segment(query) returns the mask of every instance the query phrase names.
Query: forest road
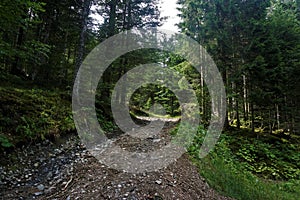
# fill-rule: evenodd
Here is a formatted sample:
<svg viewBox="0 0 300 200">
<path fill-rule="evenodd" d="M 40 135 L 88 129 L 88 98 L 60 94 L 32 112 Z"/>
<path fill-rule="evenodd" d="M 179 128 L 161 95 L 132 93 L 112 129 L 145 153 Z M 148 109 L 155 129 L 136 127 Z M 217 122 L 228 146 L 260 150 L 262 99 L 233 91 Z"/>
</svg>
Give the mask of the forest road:
<svg viewBox="0 0 300 200">
<path fill-rule="evenodd" d="M 187 154 L 183 154 L 178 160 L 167 167 L 153 172 L 147 172 L 136 174 L 128 173 L 109 168 L 94 158 L 85 148 L 76 134 L 72 134 L 57 143 L 53 143 L 47 140 L 39 143 L 18 149 L 12 153 L 5 153 L 1 157 L 0 161 L 1 165 L 0 170 L 1 174 L 0 179 L 0 198 L 5 200 L 14 199 L 49 199 L 53 200 L 92 199 L 102 199 L 131 200 L 146 199 L 150 200 L 171 199 L 189 200 L 206 199 L 216 199 L 225 200 L 232 199 L 220 195 L 208 185 L 204 179 L 200 176 L 196 166 L 191 163 Z M 134 138 L 128 135 L 115 133 L 109 137 L 118 137 L 115 142 L 123 148 L 129 151 L 149 151 L 157 149 L 169 142 L 171 139 L 170 131 L 178 122 L 170 120 L 165 125 L 161 132 L 155 138 L 139 139 Z"/>
</svg>

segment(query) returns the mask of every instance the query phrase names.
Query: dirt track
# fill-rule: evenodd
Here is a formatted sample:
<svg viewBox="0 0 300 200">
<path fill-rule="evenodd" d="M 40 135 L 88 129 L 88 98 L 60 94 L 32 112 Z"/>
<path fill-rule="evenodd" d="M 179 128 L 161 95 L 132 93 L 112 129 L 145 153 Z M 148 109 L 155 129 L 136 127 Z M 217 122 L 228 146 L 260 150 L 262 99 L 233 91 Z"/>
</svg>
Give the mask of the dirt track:
<svg viewBox="0 0 300 200">
<path fill-rule="evenodd" d="M 50 142 L 35 145 L 4 156 L 1 161 L 1 174 L 0 195 L 2 199 L 99 199 L 129 199 L 133 200 L 140 199 L 184 199 L 188 200 L 193 199 L 231 199 L 222 196 L 209 187 L 203 178 L 199 176 L 197 169 L 190 161 L 186 153 L 175 162 L 163 169 L 153 172 L 148 172 L 136 174 L 122 172 L 109 168 L 94 158 L 90 154 L 79 141 L 78 136 L 73 135 L 58 145 L 54 145 Z M 155 149 L 160 147 L 157 142 L 141 141 L 139 142 L 128 136 L 119 136 L 117 143 L 127 150 L 141 150 L 146 151 Z M 159 144 L 170 141 L 169 130 L 174 126 L 173 122 L 167 125 L 158 136 Z"/>
</svg>

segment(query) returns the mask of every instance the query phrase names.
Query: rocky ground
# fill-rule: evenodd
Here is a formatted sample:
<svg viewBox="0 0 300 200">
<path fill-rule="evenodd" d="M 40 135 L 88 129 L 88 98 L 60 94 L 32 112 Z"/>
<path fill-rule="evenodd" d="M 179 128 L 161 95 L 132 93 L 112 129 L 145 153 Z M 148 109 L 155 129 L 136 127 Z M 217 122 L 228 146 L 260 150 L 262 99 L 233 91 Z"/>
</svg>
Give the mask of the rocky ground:
<svg viewBox="0 0 300 200">
<path fill-rule="evenodd" d="M 61 199 L 69 200 L 74 199 L 126 199 L 134 200 L 139 199 L 151 199 L 155 200 L 166 199 L 231 199 L 220 195 L 207 185 L 204 179 L 200 177 L 196 167 L 190 162 L 188 156 L 185 154 L 172 164 L 165 168 L 155 172 L 148 172 L 137 174 L 123 172 L 108 168 L 107 166 L 97 161 L 85 148 L 81 143 L 77 135 L 72 134 L 53 143 L 47 140 L 41 143 L 34 144 L 18 149 L 11 153 L 1 153 L 0 164 L 0 198 L 5 200 L 10 199 Z M 138 142 L 128 136 L 122 136 L 116 142 L 124 148 L 149 150 L 161 146 L 160 144 L 170 139 L 168 132 L 174 124 L 173 122 L 167 125 L 159 136 L 154 140 L 147 140 Z"/>
</svg>

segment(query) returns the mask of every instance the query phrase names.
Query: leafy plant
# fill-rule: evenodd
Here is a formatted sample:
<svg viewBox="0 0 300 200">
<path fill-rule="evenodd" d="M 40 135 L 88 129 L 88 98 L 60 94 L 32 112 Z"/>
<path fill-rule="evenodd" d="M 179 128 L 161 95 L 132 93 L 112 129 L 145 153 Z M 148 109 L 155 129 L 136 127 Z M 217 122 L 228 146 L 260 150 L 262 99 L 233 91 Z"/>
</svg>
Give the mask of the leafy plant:
<svg viewBox="0 0 300 200">
<path fill-rule="evenodd" d="M 13 145 L 10 141 L 6 136 L 0 135 L 0 142 L 2 147 L 8 148 L 13 146 Z"/>
</svg>

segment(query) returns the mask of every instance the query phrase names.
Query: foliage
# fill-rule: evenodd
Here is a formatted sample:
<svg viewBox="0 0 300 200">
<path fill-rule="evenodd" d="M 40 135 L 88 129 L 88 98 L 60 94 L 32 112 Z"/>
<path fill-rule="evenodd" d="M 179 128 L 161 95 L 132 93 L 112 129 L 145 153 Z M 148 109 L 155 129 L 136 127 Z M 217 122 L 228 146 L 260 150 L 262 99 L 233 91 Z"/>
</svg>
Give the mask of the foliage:
<svg viewBox="0 0 300 200">
<path fill-rule="evenodd" d="M 34 88 L 15 87 L 5 86 L 0 88 L 1 99 L 0 100 L 2 107 L 0 108 L 1 112 L 0 116 L 1 138 L 2 146 L 9 147 L 11 146 L 27 140 L 35 140 L 40 138 L 42 139 L 46 137 L 56 136 L 62 133 L 68 132 L 75 129 L 75 127 L 72 119 L 71 106 L 68 94 L 58 90 L 46 90 Z"/>
<path fill-rule="evenodd" d="M 8 148 L 13 146 L 13 145 L 6 136 L 2 135 L 0 135 L 0 139 L 1 147 Z"/>
<path fill-rule="evenodd" d="M 205 177 L 207 182 L 221 193 L 228 195 L 237 199 L 295 199 L 300 195 L 299 191 L 300 187 L 299 164 L 299 156 L 300 148 L 299 144 L 294 144 L 273 146 L 267 143 L 270 139 L 269 138 L 264 141 L 254 139 L 249 139 L 245 136 L 232 135 L 227 133 L 223 134 L 214 150 L 206 157 L 202 159 L 198 157 L 201 144 L 205 135 L 205 130 L 199 126 L 198 135 L 194 140 L 194 144 L 189 148 L 189 152 L 194 162 L 199 168 L 200 173 Z M 265 169 L 262 171 L 261 165 L 264 165 Z M 256 159 L 260 160 L 257 163 Z"/>
<path fill-rule="evenodd" d="M 225 122 L 225 129 L 234 123 L 238 127 L 244 125 L 251 126 L 253 133 L 255 128 L 262 127 L 267 132 L 272 133 L 277 130 L 282 129 L 286 132 L 299 132 L 298 128 L 299 120 L 296 116 L 299 115 L 299 102 L 299 89 L 298 85 L 299 79 L 300 34 L 299 7 L 295 1 L 263 0 L 244 1 L 236 0 L 216 0 L 212 1 L 196 0 L 179 0 L 182 21 L 178 24 L 182 32 L 196 39 L 200 44 L 204 46 L 213 58 L 223 78 L 226 90 L 227 96 L 228 113 Z M 204 87 L 200 88 L 201 94 L 205 94 Z M 256 120 L 258 116 L 262 119 Z M 204 98 L 201 102 L 205 102 Z"/>
<path fill-rule="evenodd" d="M 163 106 L 165 110 L 167 115 L 173 117 L 178 116 L 180 113 L 179 103 L 175 95 L 172 91 L 165 87 L 157 85 L 150 84 L 150 85 L 143 87 L 140 88 L 132 95 L 131 100 L 131 107 L 136 107 L 135 111 L 139 110 L 143 111 L 143 110 L 148 112 L 149 114 L 149 109 L 155 104 L 153 103 L 158 103 L 162 105 Z"/>
<path fill-rule="evenodd" d="M 299 119 L 300 35 L 300 22 L 299 1 L 263 0 L 242 1 L 238 0 L 179 0 L 182 21 L 179 24 L 181 31 L 195 39 L 206 48 L 215 61 L 223 78 L 226 89 L 228 111 L 225 122 L 226 130 L 213 152 L 203 160 L 199 159 L 199 150 L 206 132 L 204 126 L 198 128 L 198 133 L 189 149 L 190 153 L 201 172 L 208 182 L 218 190 L 238 199 L 297 199 L 300 195 L 300 172 Z M 70 89 L 77 69 L 84 56 L 98 43 L 115 34 L 136 27 L 158 27 L 161 23 L 158 0 L 95 1 L 27 0 L 1 0 L 0 5 L 0 78 L 1 82 L 0 93 L 0 149 L 17 146 L 21 142 L 31 141 L 66 133 L 75 129 L 71 112 L 70 91 L 59 90 L 52 86 Z M 111 92 L 119 79 L 132 68 L 141 64 L 158 62 L 164 67 L 169 67 L 184 75 L 195 91 L 199 101 L 201 118 L 204 125 L 209 123 L 211 103 L 208 91 L 204 82 L 205 72 L 198 73 L 189 63 L 179 56 L 168 53 L 141 49 L 124 55 L 114 61 L 101 78 L 96 95 L 96 111 L 100 124 L 104 130 L 111 131 L 115 129 L 110 108 Z M 169 116 L 180 116 L 180 106 L 174 92 L 163 86 L 151 84 L 137 90 L 130 100 L 131 114 L 149 114 L 148 110 L 155 103 L 161 103 Z M 96 11 L 104 18 L 100 25 L 95 25 L 89 15 L 90 2 L 98 6 Z M 124 94 L 118 94 L 117 99 L 120 103 L 124 103 Z M 181 79 L 178 83 L 182 89 L 187 88 Z M 190 128 L 190 124 L 184 124 L 184 128 Z M 243 128 L 252 127 L 252 132 Z M 176 134 L 176 128 L 171 134 Z"/>
<path fill-rule="evenodd" d="M 242 163 L 247 170 L 257 175 L 266 179 L 283 180 L 296 179 L 300 179 L 300 167 L 299 163 L 300 155 L 300 147 L 299 143 L 284 142 L 278 138 L 267 136 L 263 138 L 257 139 L 256 137 L 252 137 L 242 131 L 231 131 L 229 139 L 229 145 L 235 155 L 235 157 L 238 161 Z"/>
</svg>

